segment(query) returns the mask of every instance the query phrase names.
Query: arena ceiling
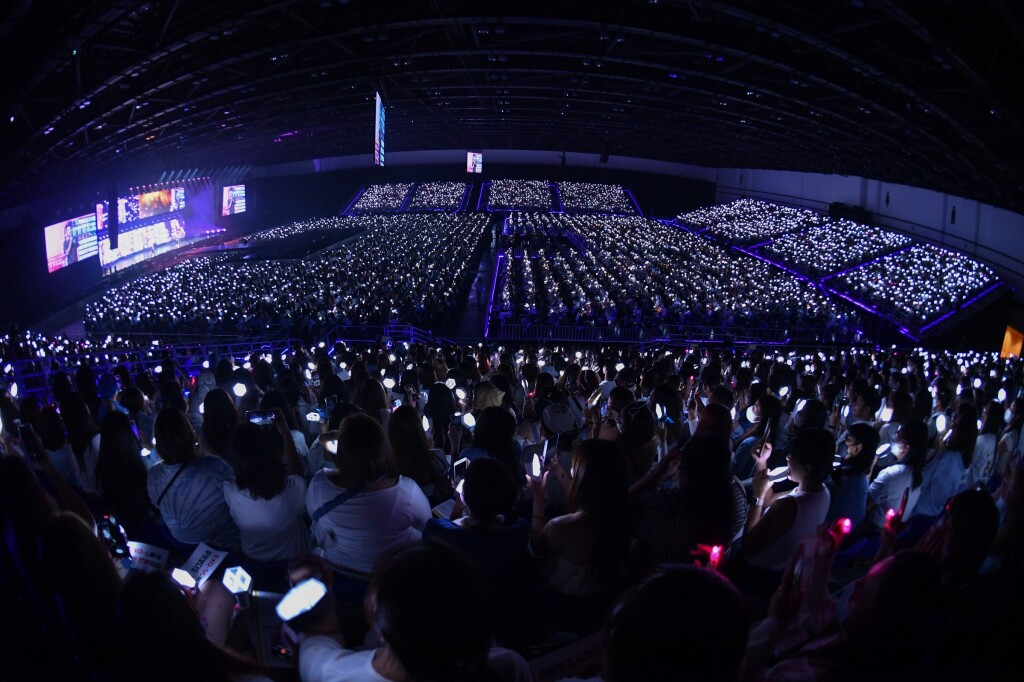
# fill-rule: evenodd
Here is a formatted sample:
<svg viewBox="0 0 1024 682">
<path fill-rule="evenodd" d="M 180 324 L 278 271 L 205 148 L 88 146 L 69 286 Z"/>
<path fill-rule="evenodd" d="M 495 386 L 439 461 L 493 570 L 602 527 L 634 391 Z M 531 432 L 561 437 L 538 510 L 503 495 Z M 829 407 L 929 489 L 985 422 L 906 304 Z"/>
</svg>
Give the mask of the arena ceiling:
<svg viewBox="0 0 1024 682">
<path fill-rule="evenodd" d="M 13 205 L 64 178 L 148 172 L 241 164 L 257 165 L 372 152 L 374 90 L 387 100 L 387 152 L 428 149 L 534 149 L 646 157 L 711 167 L 753 167 L 856 175 L 942 190 L 1024 212 L 1024 82 L 1024 8 L 1011 0 L 912 0 L 716 1 L 692 0 L 457 2 L 426 0 L 223 1 L 219 0 L 6 1 L 0 9 L 0 56 L 6 72 L 0 133 L 0 204 Z"/>
</svg>

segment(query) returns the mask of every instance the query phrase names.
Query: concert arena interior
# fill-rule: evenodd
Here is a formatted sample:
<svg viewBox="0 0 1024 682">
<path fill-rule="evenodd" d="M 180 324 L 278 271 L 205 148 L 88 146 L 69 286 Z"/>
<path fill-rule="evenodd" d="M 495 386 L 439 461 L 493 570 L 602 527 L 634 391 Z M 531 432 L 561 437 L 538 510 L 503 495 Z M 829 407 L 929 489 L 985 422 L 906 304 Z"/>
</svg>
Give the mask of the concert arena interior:
<svg viewBox="0 0 1024 682">
<path fill-rule="evenodd" d="M 474 3 L 451 1 L 13 0 L 0 9 L 0 59 L 6 70 L 0 113 L 0 664 L 0 680 L 340 682 L 735 680 L 1008 680 L 1024 640 L 1024 438 L 1024 89 L 1024 7 L 1014 2 L 651 0 Z"/>
</svg>

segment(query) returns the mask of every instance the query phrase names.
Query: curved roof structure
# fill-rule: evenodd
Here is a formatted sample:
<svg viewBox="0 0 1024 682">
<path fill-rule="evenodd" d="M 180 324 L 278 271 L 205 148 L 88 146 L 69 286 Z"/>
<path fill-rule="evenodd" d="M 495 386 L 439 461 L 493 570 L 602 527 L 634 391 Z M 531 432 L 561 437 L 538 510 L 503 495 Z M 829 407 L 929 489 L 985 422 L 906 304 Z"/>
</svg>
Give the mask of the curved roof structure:
<svg viewBox="0 0 1024 682">
<path fill-rule="evenodd" d="M 374 91 L 381 91 L 388 106 L 388 151 L 463 148 L 533 149 L 626 155 L 714 167 L 752 167 L 854 175 L 935 189 L 1024 212 L 1024 92 L 1017 75 L 1024 60 L 1024 6 L 1004 0 L 959 0 L 679 1 L 674 0 L 465 2 L 441 0 L 323 0 L 319 1 L 119 0 L 94 2 L 10 0 L 0 11 L 0 61 L 7 66 L 0 127 L 0 205 L 13 205 L 59 179 L 105 172 L 133 178 L 144 172 L 233 164 L 259 165 L 372 151 Z"/>
</svg>

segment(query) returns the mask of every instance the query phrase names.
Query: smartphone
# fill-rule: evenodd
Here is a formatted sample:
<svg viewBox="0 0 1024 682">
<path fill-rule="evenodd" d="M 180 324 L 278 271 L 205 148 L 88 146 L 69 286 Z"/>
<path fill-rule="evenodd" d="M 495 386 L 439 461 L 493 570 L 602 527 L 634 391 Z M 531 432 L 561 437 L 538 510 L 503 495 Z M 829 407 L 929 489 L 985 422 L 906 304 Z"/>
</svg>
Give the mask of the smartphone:
<svg viewBox="0 0 1024 682">
<path fill-rule="evenodd" d="M 281 600 L 275 608 L 278 617 L 286 623 L 310 611 L 317 606 L 327 593 L 327 589 L 323 582 L 315 578 L 310 578 L 295 585 Z"/>
<path fill-rule="evenodd" d="M 253 424 L 260 426 L 272 426 L 276 421 L 277 417 L 275 412 L 271 410 L 259 410 L 257 411 L 248 411 L 246 414 L 248 421 Z"/>
<path fill-rule="evenodd" d="M 465 476 L 469 461 L 468 458 L 463 457 L 463 458 L 456 460 L 453 465 L 453 469 L 455 480 L 457 484 L 463 480 Z"/>
<path fill-rule="evenodd" d="M 112 515 L 103 515 L 97 522 L 97 535 L 107 548 L 113 558 L 120 559 L 128 558 L 130 555 L 128 545 L 128 540 L 124 530 Z"/>
<path fill-rule="evenodd" d="M 22 444 L 25 452 L 30 461 L 36 461 L 37 457 L 37 450 L 40 445 L 34 429 L 30 423 L 22 423 L 20 420 L 16 420 L 18 437 Z"/>
<path fill-rule="evenodd" d="M 601 404 L 600 413 L 602 419 L 606 418 L 608 409 L 608 403 L 606 402 Z"/>
<path fill-rule="evenodd" d="M 136 422 L 133 420 L 130 421 L 131 428 L 136 440 L 141 440 L 138 428 Z"/>
<path fill-rule="evenodd" d="M 762 438 L 762 443 L 771 443 L 772 433 L 772 424 L 769 420 L 766 424 L 763 437 Z"/>
<path fill-rule="evenodd" d="M 312 386 L 316 388 L 320 387 L 321 385 L 320 375 L 318 371 L 314 371 L 312 374 Z"/>
</svg>

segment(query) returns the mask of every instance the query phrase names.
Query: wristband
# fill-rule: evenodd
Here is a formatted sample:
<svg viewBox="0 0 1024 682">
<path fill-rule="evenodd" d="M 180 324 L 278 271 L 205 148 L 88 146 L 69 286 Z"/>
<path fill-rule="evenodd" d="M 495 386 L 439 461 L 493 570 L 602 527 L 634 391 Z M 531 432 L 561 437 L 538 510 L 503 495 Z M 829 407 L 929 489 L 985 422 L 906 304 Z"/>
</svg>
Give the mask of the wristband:
<svg viewBox="0 0 1024 682">
<path fill-rule="evenodd" d="M 754 506 L 759 507 L 765 506 L 764 505 L 764 499 L 762 498 L 755 498 L 754 501 Z"/>
</svg>

